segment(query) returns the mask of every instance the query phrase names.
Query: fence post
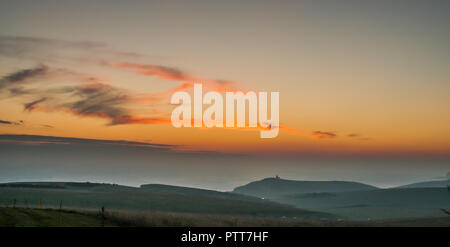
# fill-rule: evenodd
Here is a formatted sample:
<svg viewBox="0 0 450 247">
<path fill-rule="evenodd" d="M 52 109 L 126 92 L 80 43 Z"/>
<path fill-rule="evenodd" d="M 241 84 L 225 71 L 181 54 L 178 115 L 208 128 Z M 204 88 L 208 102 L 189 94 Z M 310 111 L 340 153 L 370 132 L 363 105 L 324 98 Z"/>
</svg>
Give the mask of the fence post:
<svg viewBox="0 0 450 247">
<path fill-rule="evenodd" d="M 40 209 L 42 209 L 42 198 L 40 198 Z"/>
<path fill-rule="evenodd" d="M 101 227 L 104 227 L 105 215 L 105 210 L 104 206 L 102 206 L 101 211 Z"/>
<path fill-rule="evenodd" d="M 62 208 L 62 200 L 60 200 L 59 205 L 59 210 L 63 209 Z"/>
</svg>

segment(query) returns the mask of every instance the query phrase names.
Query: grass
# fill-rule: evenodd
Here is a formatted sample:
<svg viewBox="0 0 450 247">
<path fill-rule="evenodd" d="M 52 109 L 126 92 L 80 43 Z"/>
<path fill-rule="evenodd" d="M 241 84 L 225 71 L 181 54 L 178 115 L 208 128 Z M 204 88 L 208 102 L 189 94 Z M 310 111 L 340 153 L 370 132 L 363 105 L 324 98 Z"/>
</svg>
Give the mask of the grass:
<svg viewBox="0 0 450 247">
<path fill-rule="evenodd" d="M 15 198 L 17 206 L 38 208 L 42 199 L 43 208 L 59 208 L 59 203 L 61 200 L 64 208 L 94 209 L 97 210 L 104 205 L 108 209 L 128 211 L 185 213 L 198 214 L 262 216 L 282 217 L 280 216 L 303 218 L 321 218 L 334 217 L 330 214 L 322 213 L 299 209 L 292 206 L 284 205 L 263 200 L 257 198 L 245 197 L 218 192 L 210 194 L 198 193 L 200 194 L 186 194 L 168 191 L 133 188 L 124 188 L 117 186 L 98 186 L 93 189 L 86 189 L 82 188 L 70 189 L 29 188 L 7 187 L 0 187 L 0 206 L 12 206 Z"/>
<path fill-rule="evenodd" d="M 100 226 L 100 219 L 93 214 L 85 214 L 85 213 L 67 210 L 41 209 L 12 208 L 11 208 L 0 208 L 0 226 L 5 227 L 67 227 L 71 226 L 76 227 L 85 227 Z M 107 220 L 104 225 L 109 226 L 118 226 L 118 225 Z"/>
<path fill-rule="evenodd" d="M 270 198 L 275 201 L 296 206 L 308 210 L 312 209 L 337 215 L 343 218 L 357 220 L 375 219 L 380 220 L 396 218 L 419 218 L 438 217 L 444 214 L 439 208 L 450 208 L 450 195 L 446 188 L 411 188 L 407 189 L 383 189 L 368 191 L 342 192 L 336 193 L 319 193 L 297 194 L 276 198 Z"/>
<path fill-rule="evenodd" d="M 362 221 L 339 220 L 297 219 L 293 218 L 273 217 L 232 216 L 216 215 L 181 214 L 177 213 L 156 212 L 152 213 L 143 213 L 114 211 L 107 214 L 107 218 L 119 225 L 124 226 L 151 227 L 450 227 L 450 217 L 442 216 L 444 217 L 418 218 L 408 219 L 386 220 Z"/>
<path fill-rule="evenodd" d="M 421 226 L 430 227 L 450 227 L 450 217 L 445 217 L 421 218 L 402 220 L 350 221 L 326 220 L 309 220 L 289 218 L 240 216 L 213 215 L 159 212 L 112 211 L 106 210 L 106 217 L 105 226 L 115 227 L 199 227 L 203 226 L 214 227 L 316 227 L 394 227 L 402 226 L 405 227 L 417 227 Z M 96 227 L 100 226 L 100 220 L 96 211 L 90 210 L 66 210 L 44 209 L 10 208 L 4 207 L 0 209 L 0 226 L 5 227 Z"/>
<path fill-rule="evenodd" d="M 450 226 L 449 218 L 439 208 L 450 208 L 448 193 L 445 188 L 407 189 L 397 189 L 355 192 L 298 194 L 279 198 L 272 198 L 276 203 L 266 199 L 220 192 L 180 187 L 157 185 L 150 185 L 140 188 L 106 184 L 82 183 L 40 183 L 17 183 L 0 185 L 0 207 L 4 206 L 7 210 L 0 215 L 1 225 L 54 226 L 96 226 L 100 224 L 97 214 L 101 206 L 105 206 L 109 223 L 118 226 Z M 40 208 L 42 201 L 42 208 L 48 208 L 46 212 L 32 211 L 20 212 L 26 208 Z M 55 221 L 53 211 L 62 215 L 55 218 L 67 217 L 67 220 Z M 15 199 L 17 211 L 10 211 Z M 63 211 L 58 210 L 60 200 L 63 207 Z M 76 217 L 71 221 L 70 216 Z M 279 203 L 292 204 L 283 205 Z M 71 213 L 76 215 L 65 215 Z"/>
</svg>

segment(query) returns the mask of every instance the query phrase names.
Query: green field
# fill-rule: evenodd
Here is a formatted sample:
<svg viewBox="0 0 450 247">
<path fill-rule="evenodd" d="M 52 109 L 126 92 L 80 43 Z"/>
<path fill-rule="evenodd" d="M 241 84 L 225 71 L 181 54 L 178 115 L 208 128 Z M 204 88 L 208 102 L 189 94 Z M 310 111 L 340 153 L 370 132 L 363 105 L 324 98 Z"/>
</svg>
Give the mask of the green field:
<svg viewBox="0 0 450 247">
<path fill-rule="evenodd" d="M 258 198 L 222 192 L 194 189 L 190 189 L 188 194 L 185 187 L 180 190 L 175 187 L 169 189 L 165 185 L 162 189 L 161 186 L 141 188 L 107 184 L 83 183 L 27 183 L 3 184 L 0 188 L 0 206 L 13 206 L 15 199 L 17 207 L 50 208 L 58 208 L 61 201 L 64 209 L 85 209 L 98 210 L 103 206 L 109 210 L 117 210 L 143 212 L 159 212 L 228 215 L 253 216 L 276 217 L 291 217 L 307 219 L 335 218 L 330 214 L 298 209 L 292 206 L 270 202 Z"/>
<path fill-rule="evenodd" d="M 84 214 L 79 212 L 62 210 L 64 211 L 49 209 L 44 210 L 36 209 L 14 208 L 0 208 L 0 226 L 5 227 L 60 227 L 71 226 L 78 227 L 101 226 L 100 218 L 95 216 L 94 214 Z M 107 219 L 104 226 L 118 226 L 118 224 L 112 223 Z"/>
<path fill-rule="evenodd" d="M 438 217 L 443 215 L 441 208 L 450 209 L 450 194 L 446 188 L 410 188 L 406 189 L 381 189 L 369 191 L 342 192 L 336 193 L 316 193 L 296 194 L 274 198 L 271 200 L 292 205 L 305 209 L 312 209 L 341 216 L 343 218 L 355 220 L 380 219 L 410 218 L 425 217 Z"/>
<path fill-rule="evenodd" d="M 166 213 L 140 213 L 124 211 L 106 211 L 105 227 L 197 227 L 201 226 L 224 227 L 243 227 L 254 226 L 258 227 L 262 226 L 289 227 L 370 227 L 393 226 L 415 227 L 418 226 L 441 226 L 450 227 L 450 217 L 422 218 L 404 220 L 368 221 L 348 221 L 326 220 L 308 220 L 267 217 L 258 217 L 214 215 L 194 214 Z M 0 207 L 0 227 L 97 227 L 101 226 L 101 221 L 97 212 L 93 211 L 60 210 L 50 209 L 42 209 L 8 208 Z"/>
<path fill-rule="evenodd" d="M 450 209 L 450 194 L 445 183 L 429 183 L 425 184 L 439 185 L 439 187 L 433 187 L 415 188 L 425 183 L 420 183 L 406 187 L 396 188 L 381 189 L 354 182 L 330 181 L 296 181 L 273 178 L 268 178 L 258 181 L 252 182 L 246 185 L 236 188 L 234 192 L 252 196 L 263 196 L 268 200 L 284 204 L 296 206 L 298 208 L 309 210 L 315 210 L 336 215 L 341 219 L 350 220 L 381 220 L 404 219 L 434 217 L 439 217 L 443 215 L 442 209 Z"/>
<path fill-rule="evenodd" d="M 327 192 L 281 194 L 277 197 L 265 198 L 234 193 L 165 185 L 146 185 L 139 187 L 131 187 L 112 184 L 59 182 L 0 183 L 0 226 L 100 226 L 100 219 L 98 213 L 101 207 L 106 207 L 107 226 L 449 226 L 450 218 L 442 212 L 441 208 L 450 210 L 450 198 L 447 188 L 434 188 L 376 189 L 355 191 Z M 271 182 L 272 191 L 280 189 Z"/>
</svg>

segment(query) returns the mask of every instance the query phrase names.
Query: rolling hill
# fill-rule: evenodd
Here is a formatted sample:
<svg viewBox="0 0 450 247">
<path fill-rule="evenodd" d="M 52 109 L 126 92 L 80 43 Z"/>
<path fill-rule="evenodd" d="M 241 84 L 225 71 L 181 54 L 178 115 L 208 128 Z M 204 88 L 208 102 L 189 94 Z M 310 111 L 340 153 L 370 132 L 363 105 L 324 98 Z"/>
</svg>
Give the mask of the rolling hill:
<svg viewBox="0 0 450 247">
<path fill-rule="evenodd" d="M 244 195 L 228 192 L 222 192 L 211 190 L 195 188 L 178 186 L 159 184 L 145 184 L 140 186 L 141 189 L 148 191 L 157 191 L 161 192 L 174 193 L 182 195 L 190 195 L 205 196 L 217 198 L 223 198 L 240 200 L 251 201 L 257 201 L 261 202 L 261 199 L 256 197 Z"/>
<path fill-rule="evenodd" d="M 285 195 L 304 193 L 333 192 L 363 191 L 374 190 L 378 189 L 377 187 L 357 182 L 335 181 L 302 181 L 288 180 L 277 178 L 266 178 L 261 180 L 249 183 L 249 184 L 235 188 L 232 192 L 236 193 L 264 198 L 276 198 Z"/>
<path fill-rule="evenodd" d="M 352 182 L 330 181 L 295 181 L 276 178 L 267 178 L 262 180 L 253 182 L 243 186 L 238 187 L 232 192 L 236 193 L 261 197 L 271 201 L 295 206 L 299 208 L 310 210 L 316 210 L 336 215 L 349 220 L 363 220 L 403 218 L 432 217 L 439 217 L 444 214 L 440 209 L 450 209 L 450 195 L 446 187 L 446 181 L 437 181 L 407 185 L 398 188 L 380 189 L 369 185 Z"/>
<path fill-rule="evenodd" d="M 0 185 L 0 205 L 11 206 L 16 202 L 16 206 L 25 207 L 41 207 L 41 201 L 44 208 L 58 208 L 61 201 L 64 208 L 93 209 L 97 210 L 103 206 L 110 210 L 124 210 L 146 212 L 164 212 L 183 213 L 229 215 L 260 216 L 281 217 L 281 216 L 303 218 L 335 218 L 327 213 L 322 213 L 299 209 L 292 206 L 271 202 L 248 196 L 235 195 L 230 193 L 165 186 L 143 186 L 143 188 L 131 187 L 111 184 L 89 183 L 45 182 L 37 183 L 12 183 Z"/>
<path fill-rule="evenodd" d="M 444 188 L 448 186 L 450 186 L 450 180 L 439 180 L 435 181 L 428 181 L 416 183 L 409 184 L 397 187 L 398 188 L 442 188 L 442 187 Z"/>
<path fill-rule="evenodd" d="M 97 211 L 100 207 L 105 206 L 107 210 L 150 214 L 157 213 L 166 213 L 244 217 L 264 217 L 312 220 L 333 220 L 338 218 L 346 220 L 377 220 L 406 219 L 440 217 L 444 215 L 440 209 L 450 209 L 450 194 L 446 188 L 401 188 L 379 189 L 369 185 L 353 182 L 331 181 L 295 181 L 276 178 L 268 178 L 239 187 L 232 192 L 222 192 L 210 190 L 158 184 L 147 184 L 140 187 L 132 187 L 113 184 L 96 183 L 58 182 L 40 182 L 10 183 L 0 184 L 0 206 L 12 207 L 15 201 L 17 207 L 29 208 L 53 208 L 58 208 L 61 201 L 63 209 L 91 209 Z"/>
<path fill-rule="evenodd" d="M 339 192 L 335 193 L 301 193 L 281 196 L 271 199 L 274 201 L 291 205 L 305 209 L 312 209 L 339 215 L 345 218 L 355 220 L 406 218 L 431 217 L 438 217 L 444 215 L 440 208 L 450 209 L 450 194 L 446 188 L 407 188 L 405 189 L 384 189 L 365 191 Z"/>
</svg>

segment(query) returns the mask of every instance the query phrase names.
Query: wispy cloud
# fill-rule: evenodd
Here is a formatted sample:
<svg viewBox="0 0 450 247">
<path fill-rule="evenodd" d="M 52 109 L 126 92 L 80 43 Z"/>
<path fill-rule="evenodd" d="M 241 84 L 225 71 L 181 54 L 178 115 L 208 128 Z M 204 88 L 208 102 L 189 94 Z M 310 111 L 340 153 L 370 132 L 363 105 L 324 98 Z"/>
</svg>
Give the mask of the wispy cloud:
<svg viewBox="0 0 450 247">
<path fill-rule="evenodd" d="M 191 75 L 185 71 L 176 68 L 159 65 L 144 64 L 140 64 L 125 62 L 120 63 L 105 63 L 106 65 L 117 68 L 125 69 L 146 76 L 153 76 L 158 77 L 164 79 L 178 81 L 196 82 L 203 83 L 214 83 L 224 85 L 232 83 L 232 81 L 227 80 L 213 79 L 197 77 Z"/>
<path fill-rule="evenodd" d="M 0 90 L 5 89 L 9 91 L 9 97 L 23 97 L 24 110 L 29 112 L 38 111 L 61 111 L 79 116 L 100 118 L 109 120 L 107 125 L 142 124 L 170 124 L 170 118 L 158 115 L 152 115 L 153 111 L 148 111 L 149 115 L 138 115 L 133 110 L 140 103 L 164 102 L 174 92 L 192 89 L 195 83 L 202 83 L 205 89 L 220 92 L 227 92 L 246 91 L 238 88 L 238 83 L 231 80 L 216 79 L 197 76 L 183 69 L 154 63 L 145 63 L 127 60 L 139 55 L 109 49 L 104 43 L 88 42 L 75 42 L 41 38 L 0 36 L 0 56 L 22 57 L 36 62 L 37 66 L 30 68 L 19 70 L 0 79 Z M 160 92 L 135 92 L 112 86 L 112 79 L 99 75 L 85 74 L 74 71 L 73 63 L 82 65 L 105 66 L 110 69 L 123 70 L 142 75 L 177 82 L 172 89 Z M 337 137 L 334 133 L 330 132 L 315 131 L 311 136 L 286 125 L 279 125 L 280 130 L 289 134 L 310 137 L 318 139 L 329 139 Z M 56 87 L 41 87 L 38 83 L 45 81 L 57 81 Z M 72 54 L 77 54 L 81 57 L 74 58 Z M 64 83 L 71 82 L 71 86 Z M 76 50 L 77 52 L 66 52 Z"/>
<path fill-rule="evenodd" d="M 170 124 L 169 118 L 150 116 L 138 116 L 132 112 L 133 104 L 145 102 L 162 102 L 173 92 L 192 88 L 194 81 L 202 80 L 205 86 L 210 88 L 226 90 L 225 87 L 232 82 L 226 80 L 206 79 L 193 76 L 181 69 L 159 65 L 152 65 L 127 62 L 105 62 L 106 57 L 96 59 L 85 59 L 75 60 L 102 66 L 106 65 L 112 68 L 129 70 L 147 76 L 154 76 L 159 78 L 177 81 L 190 81 L 167 91 L 154 93 L 137 93 L 108 85 L 111 79 L 95 75 L 84 75 L 69 68 L 60 67 L 64 64 L 58 63 L 59 68 L 51 68 L 47 65 L 39 65 L 33 68 L 23 69 L 7 75 L 0 79 L 0 89 L 7 89 L 10 97 L 26 96 L 27 102 L 23 103 L 25 111 L 63 111 L 79 116 L 103 118 L 109 120 L 108 125 L 133 124 Z M 0 55 L 18 55 L 37 60 L 41 63 L 47 61 L 46 51 L 53 54 L 53 49 L 106 50 L 106 46 L 100 43 L 86 42 L 73 42 L 49 39 L 24 37 L 10 37 L 0 36 Z M 39 83 L 44 80 L 31 80 L 44 75 L 47 81 L 75 82 L 80 84 L 60 86 L 59 84 L 52 88 L 44 88 L 36 84 L 35 88 L 31 82 Z M 59 59 L 65 55 L 61 54 L 56 55 Z M 131 56 L 120 56 L 123 58 Z"/>
<path fill-rule="evenodd" d="M 39 66 L 29 69 L 24 69 L 5 76 L 0 79 L 0 89 L 13 85 L 22 83 L 29 79 L 41 76 L 47 73 L 48 72 L 48 68 L 47 67 L 43 65 L 39 65 Z"/>
<path fill-rule="evenodd" d="M 51 145 L 73 145 L 77 144 L 90 145 L 119 145 L 126 146 L 143 147 L 160 149 L 165 150 L 171 150 L 179 146 L 173 145 L 162 144 L 147 142 L 139 142 L 119 140 L 112 140 L 90 139 L 82 138 L 60 137 L 51 136 L 29 135 L 4 134 L 0 136 L 0 142 L 7 142 L 26 145 Z"/>
<path fill-rule="evenodd" d="M 35 60 L 40 60 L 47 59 L 49 55 L 54 56 L 58 50 L 64 50 L 75 49 L 84 51 L 88 52 L 94 50 L 103 49 L 107 47 L 104 43 L 84 41 L 72 41 L 53 39 L 34 37 L 8 36 L 0 36 L 0 55 L 5 56 L 24 58 Z"/>
<path fill-rule="evenodd" d="M 337 137 L 337 135 L 336 134 L 332 132 L 322 131 L 314 131 L 312 134 L 313 137 L 319 139 L 332 139 Z"/>
<path fill-rule="evenodd" d="M 365 137 L 361 134 L 357 133 L 351 133 L 347 135 L 347 137 L 362 141 L 367 141 L 371 140 L 371 138 Z"/>
<path fill-rule="evenodd" d="M 357 133 L 351 133 L 347 135 L 348 137 L 353 138 L 360 137 L 361 135 Z"/>
<path fill-rule="evenodd" d="M 0 124 L 11 125 L 21 125 L 23 124 L 23 120 L 19 120 L 18 122 L 13 121 L 1 120 L 0 119 Z"/>
<path fill-rule="evenodd" d="M 25 109 L 29 111 L 61 111 L 73 114 L 78 116 L 104 118 L 110 121 L 107 125 L 140 124 L 166 124 L 170 123 L 170 119 L 166 118 L 156 117 L 137 116 L 131 113 L 131 110 L 124 106 L 134 103 L 134 99 L 132 94 L 125 90 L 101 83 L 90 83 L 72 87 L 66 87 L 51 91 L 55 96 L 50 104 L 39 107 L 38 104 L 44 102 L 49 98 L 45 97 L 25 104 Z M 64 99 L 60 99 L 55 95 L 60 94 L 66 94 L 69 93 L 68 97 L 64 97 Z M 67 98 L 72 99 L 67 102 L 63 100 Z M 47 95 L 50 92 L 46 91 Z"/>
<path fill-rule="evenodd" d="M 99 83 L 92 84 L 76 87 L 72 95 L 76 96 L 80 99 L 73 102 L 62 104 L 61 106 L 68 108 L 69 110 L 78 115 L 89 116 L 99 116 L 105 118 L 114 119 L 122 117 L 126 115 L 126 111 L 121 105 L 128 103 L 129 99 L 128 95 L 123 91 L 108 85 Z"/>
<path fill-rule="evenodd" d="M 36 105 L 48 99 L 46 97 L 42 97 L 44 98 L 41 98 L 37 100 L 27 103 L 24 104 L 24 110 L 26 110 L 30 111 L 34 109 Z"/>
</svg>

